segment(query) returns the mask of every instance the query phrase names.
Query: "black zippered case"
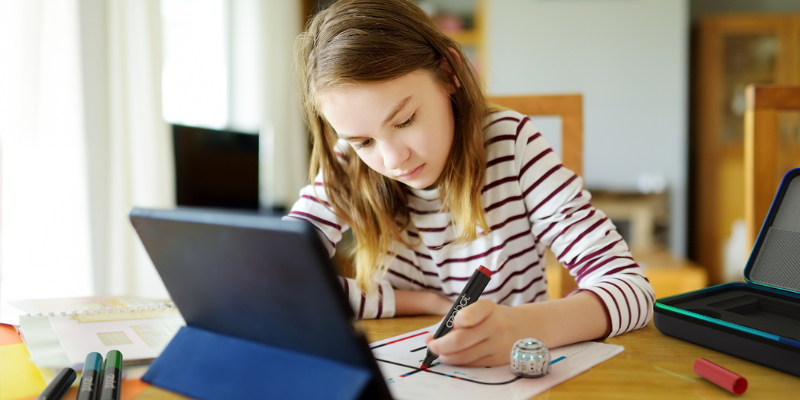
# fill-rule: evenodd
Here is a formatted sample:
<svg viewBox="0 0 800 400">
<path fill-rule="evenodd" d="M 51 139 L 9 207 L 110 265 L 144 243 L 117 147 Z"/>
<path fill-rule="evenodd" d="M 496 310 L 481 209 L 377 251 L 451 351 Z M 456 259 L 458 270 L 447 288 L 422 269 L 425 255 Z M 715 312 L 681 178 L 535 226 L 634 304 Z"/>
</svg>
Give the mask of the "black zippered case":
<svg viewBox="0 0 800 400">
<path fill-rule="evenodd" d="M 657 299 L 654 308 L 655 327 L 662 333 L 792 374 L 800 377 L 800 168 L 789 171 L 784 177 L 759 234 L 744 271 L 745 283 L 727 283 L 673 296 Z"/>
</svg>

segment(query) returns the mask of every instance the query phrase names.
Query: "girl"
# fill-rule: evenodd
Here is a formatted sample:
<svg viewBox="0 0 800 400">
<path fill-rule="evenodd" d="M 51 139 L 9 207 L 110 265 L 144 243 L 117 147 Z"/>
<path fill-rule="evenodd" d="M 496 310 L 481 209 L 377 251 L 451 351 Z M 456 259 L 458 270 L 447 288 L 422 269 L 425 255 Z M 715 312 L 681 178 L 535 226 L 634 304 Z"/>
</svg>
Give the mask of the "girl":
<svg viewBox="0 0 800 400">
<path fill-rule="evenodd" d="M 396 315 L 445 314 L 479 264 L 493 270 L 492 279 L 479 301 L 456 314 L 455 327 L 447 336 L 427 342 L 443 363 L 470 366 L 505 365 L 513 342 L 532 335 L 551 347 L 620 334 L 647 325 L 653 301 L 653 290 L 608 218 L 589 204 L 590 194 L 582 188 L 582 179 L 564 167 L 527 117 L 516 112 L 491 109 L 459 45 L 441 32 L 429 17 L 410 0 L 340 0 L 316 16 L 296 42 L 296 64 L 307 121 L 314 140 L 310 171 L 314 182 L 304 188 L 288 216 L 315 224 L 332 256 L 344 230 L 352 229 L 355 237 L 356 280 L 343 279 L 344 289 L 358 318 L 388 318 Z M 549 246 L 578 282 L 579 288 L 562 299 L 547 301 L 544 261 L 545 246 Z"/>
</svg>

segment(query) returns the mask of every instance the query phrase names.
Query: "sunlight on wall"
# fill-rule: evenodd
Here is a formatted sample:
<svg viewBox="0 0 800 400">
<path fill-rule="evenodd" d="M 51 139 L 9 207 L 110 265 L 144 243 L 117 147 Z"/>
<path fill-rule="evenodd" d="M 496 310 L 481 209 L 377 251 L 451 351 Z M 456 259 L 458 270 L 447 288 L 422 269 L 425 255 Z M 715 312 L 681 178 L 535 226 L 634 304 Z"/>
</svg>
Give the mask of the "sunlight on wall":
<svg viewBox="0 0 800 400">
<path fill-rule="evenodd" d="M 195 126 L 202 126 L 212 128 L 224 128 L 228 120 L 228 70 L 226 63 L 228 56 L 227 36 L 228 4 L 226 0 L 163 0 L 161 4 L 163 39 L 163 70 L 162 81 L 164 118 L 167 122 Z"/>
</svg>

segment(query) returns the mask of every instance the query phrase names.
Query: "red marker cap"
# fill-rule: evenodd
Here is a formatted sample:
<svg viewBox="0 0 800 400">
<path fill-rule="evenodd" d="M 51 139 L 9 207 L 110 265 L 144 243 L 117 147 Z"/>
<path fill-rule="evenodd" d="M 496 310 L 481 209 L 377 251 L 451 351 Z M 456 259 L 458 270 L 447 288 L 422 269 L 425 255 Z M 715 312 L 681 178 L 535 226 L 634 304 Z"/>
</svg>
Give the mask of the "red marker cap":
<svg viewBox="0 0 800 400">
<path fill-rule="evenodd" d="M 694 364 L 693 368 L 695 373 L 726 390 L 738 396 L 743 394 L 746 390 L 748 386 L 747 379 L 703 358 L 699 358 Z"/>
</svg>

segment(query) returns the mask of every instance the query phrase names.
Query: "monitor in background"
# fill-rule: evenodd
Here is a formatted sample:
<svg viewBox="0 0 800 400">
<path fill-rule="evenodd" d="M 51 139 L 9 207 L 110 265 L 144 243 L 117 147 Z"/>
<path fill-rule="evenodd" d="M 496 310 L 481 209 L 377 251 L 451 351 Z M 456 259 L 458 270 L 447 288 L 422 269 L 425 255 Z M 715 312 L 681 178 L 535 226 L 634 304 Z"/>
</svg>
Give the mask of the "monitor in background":
<svg viewBox="0 0 800 400">
<path fill-rule="evenodd" d="M 179 125 L 172 125 L 175 160 L 176 194 L 177 206 L 184 206 L 254 210 L 259 210 L 259 138 L 257 134 Z"/>
</svg>

